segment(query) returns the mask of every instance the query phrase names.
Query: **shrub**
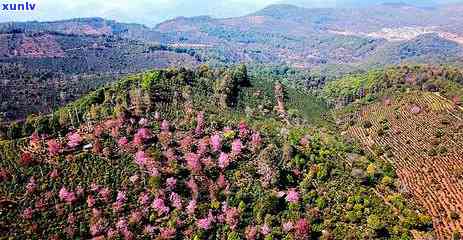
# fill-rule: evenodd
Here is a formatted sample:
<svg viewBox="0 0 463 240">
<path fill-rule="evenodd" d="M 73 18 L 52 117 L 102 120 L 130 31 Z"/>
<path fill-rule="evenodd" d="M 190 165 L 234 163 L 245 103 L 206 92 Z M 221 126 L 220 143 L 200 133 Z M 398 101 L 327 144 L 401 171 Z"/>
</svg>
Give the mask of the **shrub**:
<svg viewBox="0 0 463 240">
<path fill-rule="evenodd" d="M 367 129 L 372 127 L 373 126 L 371 122 L 369 121 L 364 121 L 362 125 L 363 127 Z"/>
</svg>

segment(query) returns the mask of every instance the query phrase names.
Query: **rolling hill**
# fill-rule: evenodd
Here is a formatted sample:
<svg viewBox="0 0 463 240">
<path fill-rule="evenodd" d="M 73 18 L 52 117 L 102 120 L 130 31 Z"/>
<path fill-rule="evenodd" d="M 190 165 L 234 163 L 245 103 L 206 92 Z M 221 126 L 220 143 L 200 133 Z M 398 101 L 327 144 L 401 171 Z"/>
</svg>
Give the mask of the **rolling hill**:
<svg viewBox="0 0 463 240">
<path fill-rule="evenodd" d="M 152 71 L 129 76 L 118 82 L 90 93 L 49 116 L 39 116 L 22 127 L 32 131 L 31 136 L 10 135 L 20 129 L 11 125 L 8 131 L 9 140 L 0 141 L 0 234 L 10 238 L 48 238 L 199 239 L 349 239 L 372 238 L 409 239 L 413 237 L 434 237 L 432 219 L 419 208 L 409 203 L 405 195 L 400 193 L 396 174 L 391 164 L 360 149 L 358 145 L 347 142 L 335 131 L 317 124 L 316 120 L 326 109 L 317 104 L 312 95 L 266 78 L 248 76 L 244 66 L 216 71 L 203 66 L 195 70 L 175 69 Z M 313 109 L 311 116 L 306 114 L 308 108 Z"/>
<path fill-rule="evenodd" d="M 1 95 L 3 104 L 0 110 L 5 120 L 24 119 L 28 113 L 49 112 L 51 108 L 61 105 L 75 99 L 84 93 L 115 80 L 122 75 L 150 69 L 177 66 L 191 68 L 204 63 L 214 67 L 245 63 L 256 65 L 287 66 L 292 68 L 308 70 L 328 78 L 338 77 L 345 73 L 403 63 L 458 63 L 463 54 L 463 30 L 459 22 L 463 21 L 462 5 L 439 5 L 426 8 L 400 4 L 389 4 L 375 5 L 358 8 L 313 9 L 281 4 L 269 6 L 249 15 L 231 18 L 214 18 L 206 16 L 190 17 L 180 17 L 163 22 L 152 28 L 137 24 L 127 24 L 99 18 L 72 19 L 54 22 L 24 22 L 0 24 L 0 64 L 6 73 L 2 76 L 1 87 L 8 90 Z M 48 92 L 44 89 L 34 90 L 29 87 L 44 80 L 52 91 Z M 94 79 L 92 84 L 75 85 L 76 81 L 68 79 Z M 11 73 L 18 68 L 29 75 L 28 80 Z"/>
<path fill-rule="evenodd" d="M 220 19 L 206 16 L 190 17 L 180 17 L 163 22 L 152 28 L 136 24 L 125 24 L 99 18 L 75 19 L 53 22 L 38 22 L 6 23 L 0 24 L 0 32 L 9 34 L 20 33 L 32 34 L 37 33 L 49 33 L 73 35 L 80 44 L 90 46 L 95 43 L 86 38 L 90 37 L 114 36 L 112 41 L 118 42 L 121 38 L 197 50 L 204 63 L 229 64 L 234 62 L 279 63 L 305 68 L 321 67 L 332 64 L 366 65 L 374 63 L 384 55 L 390 54 L 400 60 L 421 61 L 443 58 L 450 60 L 461 57 L 463 37 L 463 29 L 459 23 L 463 18 L 461 12 L 462 6 L 457 4 L 451 5 L 441 5 L 430 8 L 416 7 L 411 5 L 393 4 L 374 5 L 362 8 L 340 8 L 312 9 L 282 4 L 269 6 L 261 10 L 246 16 Z M 19 41 L 32 46 L 35 41 L 37 48 L 58 48 L 56 53 L 51 51 L 49 57 L 64 57 L 63 51 L 67 48 L 57 39 L 48 35 L 26 40 L 19 35 Z M 10 46 L 10 51 L 2 54 L 7 58 L 25 57 L 29 58 L 45 56 L 39 52 L 48 52 L 28 48 L 14 42 L 4 42 L 10 39 L 8 34 L 1 43 Z M 408 54 L 400 51 L 404 44 L 412 45 L 426 36 L 429 42 L 417 47 L 416 54 Z M 427 58 L 419 51 L 433 46 L 442 47 L 442 52 L 435 51 Z M 386 58 L 378 63 L 385 65 L 395 63 L 393 59 Z M 129 42 L 119 44 L 127 48 L 141 43 Z M 50 47 L 40 43 L 50 42 Z M 139 59 L 136 63 L 145 60 Z"/>
<path fill-rule="evenodd" d="M 199 56 L 192 50 L 178 47 L 174 48 L 156 43 L 138 41 L 130 38 L 141 33 L 146 36 L 146 31 L 144 26 L 121 24 L 96 18 L 97 19 L 78 19 L 49 23 L 12 23 L 0 24 L 0 63 L 2 71 L 0 78 L 0 87 L 5 90 L 0 92 L 0 116 L 5 120 L 23 119 L 30 113 L 50 112 L 52 109 L 74 100 L 88 92 L 116 80 L 123 75 L 153 68 L 165 68 L 174 66 L 195 67 L 200 61 Z"/>
<path fill-rule="evenodd" d="M 440 5 L 430 0 L 417 5 L 394 3 L 375 5 L 353 0 L 363 6 L 355 8 L 306 8 L 285 4 L 272 5 L 248 15 L 229 18 L 215 18 L 207 16 L 178 17 L 151 27 L 97 18 L 86 18 L 47 22 L 0 23 L 0 239 L 226 239 L 230 240 L 387 239 L 461 239 L 463 232 L 463 108 L 463 24 L 463 4 Z"/>
<path fill-rule="evenodd" d="M 240 52 L 237 61 L 278 62 L 304 68 L 322 67 L 332 64 L 365 65 L 376 64 L 375 59 L 380 59 L 389 53 L 400 60 L 423 61 L 422 54 L 411 55 L 400 52 L 400 47 L 404 44 L 416 42 L 422 35 L 433 35 L 430 44 L 436 46 L 445 45 L 449 42 L 453 44 L 448 55 L 444 52 L 434 52 L 431 58 L 426 58 L 428 62 L 432 62 L 434 58 L 444 57 L 451 60 L 461 56 L 461 27 L 457 24 L 463 16 L 458 10 L 461 6 L 457 5 L 428 8 L 415 7 L 410 5 L 400 5 L 385 4 L 362 8 L 308 9 L 290 5 L 273 5 L 249 15 L 235 18 L 217 19 L 207 17 L 193 18 L 180 18 L 167 21 L 156 26 L 154 30 L 167 34 L 175 34 L 181 38 L 174 40 L 186 43 L 205 44 L 213 44 L 223 49 L 224 54 L 228 53 L 236 55 Z M 388 65 L 395 61 L 385 58 L 377 64 Z M 423 49 L 430 48 L 429 44 L 417 48 Z M 403 36 L 395 39 L 394 36 Z"/>
</svg>

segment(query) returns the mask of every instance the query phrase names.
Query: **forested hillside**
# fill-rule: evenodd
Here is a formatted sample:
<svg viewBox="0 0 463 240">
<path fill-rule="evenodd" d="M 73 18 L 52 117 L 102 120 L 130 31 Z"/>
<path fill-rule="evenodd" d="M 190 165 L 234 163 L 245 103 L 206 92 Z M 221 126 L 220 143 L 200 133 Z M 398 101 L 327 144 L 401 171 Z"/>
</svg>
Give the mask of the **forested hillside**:
<svg viewBox="0 0 463 240">
<path fill-rule="evenodd" d="M 406 198 L 398 192 L 400 185 L 390 164 L 347 142 L 320 121 L 323 107 L 310 95 L 266 78 L 257 79 L 248 76 L 245 65 L 234 69 L 212 70 L 204 66 L 195 71 L 180 69 L 153 71 L 128 77 L 112 85 L 94 92 L 59 110 L 52 115 L 39 118 L 30 126 L 30 135 L 25 138 L 11 126 L 8 131 L 12 140 L 2 140 L 0 219 L 2 236 L 14 238 L 65 238 L 184 239 L 309 239 L 410 238 L 414 236 L 433 236 L 431 218 L 414 206 L 407 203 Z"/>
<path fill-rule="evenodd" d="M 351 8 L 306 8 L 283 4 L 271 5 L 248 15 L 225 18 L 205 16 L 173 18 L 151 27 L 98 18 L 81 18 L 50 22 L 18 22 L 0 23 L 0 239 L 193 239 L 261 240 L 346 239 L 445 239 L 460 240 L 463 233 L 463 63 L 463 4 L 415 6 L 399 2 Z"/>
</svg>

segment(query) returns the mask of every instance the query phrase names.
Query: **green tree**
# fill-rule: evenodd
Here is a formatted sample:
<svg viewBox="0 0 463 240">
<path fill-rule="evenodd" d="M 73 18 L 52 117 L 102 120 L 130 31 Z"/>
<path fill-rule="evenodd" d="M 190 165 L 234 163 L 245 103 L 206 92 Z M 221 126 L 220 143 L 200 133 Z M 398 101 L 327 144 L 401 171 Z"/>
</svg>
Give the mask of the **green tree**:
<svg viewBox="0 0 463 240">
<path fill-rule="evenodd" d="M 16 139 L 20 137 L 21 137 L 21 129 L 22 131 L 21 125 L 17 122 L 13 122 L 9 127 L 7 133 L 7 137 L 10 139 Z"/>
<path fill-rule="evenodd" d="M 376 231 L 382 230 L 385 226 L 382 222 L 380 218 L 376 215 L 373 214 L 369 216 L 367 220 L 368 227 Z"/>
<path fill-rule="evenodd" d="M 235 68 L 233 73 L 233 77 L 235 80 L 235 81 L 239 86 L 248 87 L 251 85 L 248 74 L 247 68 L 245 64 L 240 64 Z"/>
</svg>

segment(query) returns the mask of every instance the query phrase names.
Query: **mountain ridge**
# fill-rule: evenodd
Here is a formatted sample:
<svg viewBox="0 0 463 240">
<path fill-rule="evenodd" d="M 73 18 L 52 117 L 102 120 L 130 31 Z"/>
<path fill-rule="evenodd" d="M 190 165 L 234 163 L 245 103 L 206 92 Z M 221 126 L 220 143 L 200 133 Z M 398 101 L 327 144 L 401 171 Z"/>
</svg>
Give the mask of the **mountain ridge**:
<svg viewBox="0 0 463 240">
<path fill-rule="evenodd" d="M 463 19 L 462 3 L 452 6 L 442 6 L 431 9 L 374 6 L 358 8 L 301 8 L 296 5 L 271 5 L 254 13 L 239 17 L 215 18 L 207 16 L 179 17 L 165 21 L 151 28 L 140 24 L 128 24 L 100 18 L 84 18 L 50 22 L 25 22 L 0 24 L 0 64 L 9 69 L 12 64 L 31 71 L 34 81 L 39 81 L 45 70 L 51 71 L 50 76 L 58 75 L 65 79 L 75 76 L 86 75 L 112 74 L 116 76 L 150 69 L 181 66 L 194 67 L 203 64 L 219 67 L 243 63 L 258 65 L 284 66 L 326 75 L 330 78 L 354 71 L 403 63 L 422 63 L 439 64 L 448 62 L 455 63 L 463 56 L 463 27 L 457 22 Z M 56 93 L 51 98 L 44 88 L 33 97 L 28 96 L 25 103 L 37 97 L 49 104 L 36 108 L 41 111 L 67 99 Z M 2 86 L 17 94 L 27 87 L 22 79 L 10 79 L 2 82 Z M 13 105 L 6 104 L 0 111 L 10 114 L 20 101 L 14 101 Z M 18 96 L 4 96 L 2 100 L 9 103 Z M 63 82 L 61 90 L 67 91 L 70 84 Z M 106 81 L 95 80 L 98 85 Z M 24 109 L 37 104 L 27 104 Z"/>
</svg>

